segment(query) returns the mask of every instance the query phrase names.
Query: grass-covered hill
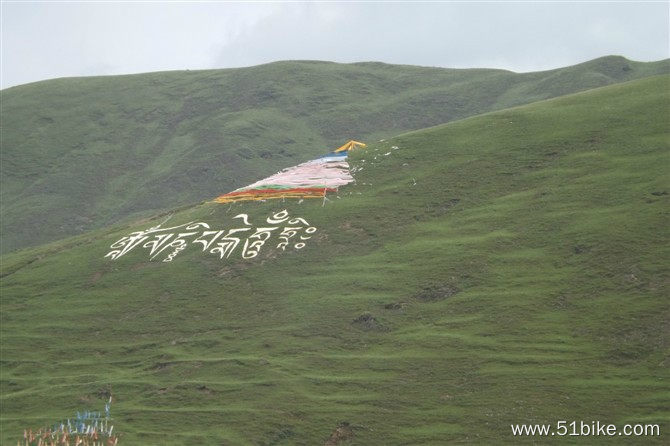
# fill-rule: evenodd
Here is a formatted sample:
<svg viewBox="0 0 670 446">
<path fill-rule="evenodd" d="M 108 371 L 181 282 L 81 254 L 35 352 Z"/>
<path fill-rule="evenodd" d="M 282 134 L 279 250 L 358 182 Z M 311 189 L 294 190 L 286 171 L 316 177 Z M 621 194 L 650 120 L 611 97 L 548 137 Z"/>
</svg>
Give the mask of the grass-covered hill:
<svg viewBox="0 0 670 446">
<path fill-rule="evenodd" d="M 357 181 L 324 204 L 317 200 L 219 205 L 205 202 L 176 212 L 164 225 L 202 221 L 217 229 L 240 225 L 233 216 L 248 212 L 250 221 L 263 224 L 265 217 L 283 209 L 319 228 L 302 250 L 279 251 L 268 246 L 254 259 L 219 259 L 192 245 L 169 263 L 149 260 L 148 249 L 138 248 L 115 261 L 103 258 L 118 238 L 166 221 L 166 215 L 104 229 L 2 257 L 2 352 L 1 403 L 2 444 L 13 444 L 23 427 L 54 421 L 82 407 L 99 407 L 110 392 L 114 397 L 115 424 L 125 444 L 302 445 L 331 444 L 390 445 L 463 443 L 516 445 L 510 423 L 553 423 L 565 420 L 660 424 L 662 438 L 607 438 L 607 444 L 666 444 L 670 427 L 669 392 L 668 211 L 668 184 L 670 76 L 657 76 L 491 113 L 401 135 L 350 154 Z M 577 437 L 555 437 L 556 444 L 571 443 Z"/>
<path fill-rule="evenodd" d="M 242 69 L 168 72 L 126 76 L 58 79 L 2 90 L 1 180 L 0 197 L 2 252 L 44 243 L 154 211 L 197 202 L 237 188 L 334 147 L 351 138 L 370 141 L 486 112 L 637 78 L 670 72 L 670 62 L 638 63 L 619 57 L 606 57 L 575 66 L 543 72 L 520 74 L 499 70 L 459 70 L 388 65 L 379 63 L 339 64 L 324 62 L 283 62 Z"/>
</svg>

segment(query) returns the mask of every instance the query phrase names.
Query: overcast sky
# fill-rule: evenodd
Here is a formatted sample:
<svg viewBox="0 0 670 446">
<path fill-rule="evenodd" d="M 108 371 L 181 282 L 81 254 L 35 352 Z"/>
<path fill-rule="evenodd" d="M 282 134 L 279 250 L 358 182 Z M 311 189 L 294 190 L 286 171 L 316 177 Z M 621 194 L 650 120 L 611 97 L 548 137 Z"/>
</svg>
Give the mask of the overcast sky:
<svg viewBox="0 0 670 446">
<path fill-rule="evenodd" d="M 669 9 L 668 2 L 450 2 L 435 3 L 327 2 L 252 2 L 7 2 L 2 0 L 1 34 L 1 88 L 56 77 L 120 74 L 167 70 L 240 67 L 287 59 L 313 59 L 343 62 L 370 61 L 448 67 L 489 67 L 523 71 L 541 70 L 574 64 L 605 55 L 618 54 L 640 62 L 670 58 Z"/>
</svg>

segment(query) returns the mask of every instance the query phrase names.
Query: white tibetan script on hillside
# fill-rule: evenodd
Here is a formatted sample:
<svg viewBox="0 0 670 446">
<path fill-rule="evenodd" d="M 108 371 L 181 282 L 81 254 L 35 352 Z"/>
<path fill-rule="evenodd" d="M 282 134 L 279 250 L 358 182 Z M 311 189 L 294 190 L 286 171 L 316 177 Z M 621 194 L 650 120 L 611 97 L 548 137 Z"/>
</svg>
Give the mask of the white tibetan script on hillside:
<svg viewBox="0 0 670 446">
<path fill-rule="evenodd" d="M 112 260 L 117 260 L 136 248 L 140 247 L 149 250 L 150 260 L 162 259 L 163 262 L 170 262 L 182 251 L 192 245 L 221 259 L 228 259 L 237 250 L 243 260 L 257 257 L 266 243 L 274 245 L 276 249 L 285 251 L 287 247 L 299 250 L 305 247 L 306 242 L 318 230 L 302 218 L 291 218 L 286 209 L 269 216 L 262 227 L 251 225 L 248 214 L 239 214 L 232 218 L 240 221 L 239 226 L 231 229 L 213 229 L 205 222 L 190 222 L 177 226 L 166 228 L 157 225 L 146 230 L 133 232 L 110 245 L 111 251 L 104 256 Z"/>
</svg>

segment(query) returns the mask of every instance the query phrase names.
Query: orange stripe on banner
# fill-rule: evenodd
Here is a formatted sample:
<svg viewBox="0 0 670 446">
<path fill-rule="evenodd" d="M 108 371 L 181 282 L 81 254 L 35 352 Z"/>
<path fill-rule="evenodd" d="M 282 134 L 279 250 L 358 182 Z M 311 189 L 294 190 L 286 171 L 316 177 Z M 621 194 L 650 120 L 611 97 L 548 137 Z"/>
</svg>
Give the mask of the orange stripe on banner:
<svg viewBox="0 0 670 446">
<path fill-rule="evenodd" d="M 336 192 L 335 188 L 294 188 L 290 189 L 274 189 L 248 190 L 233 192 L 218 197 L 212 201 L 219 203 L 224 203 L 242 201 L 256 201 L 268 199 L 291 198 L 322 198 L 328 192 Z"/>
<path fill-rule="evenodd" d="M 317 188 L 293 188 L 277 189 L 273 188 L 263 189 L 247 189 L 238 191 L 234 191 L 221 196 L 229 196 L 249 194 L 257 195 L 264 194 L 276 194 L 299 193 L 308 193 L 317 192 L 321 193 L 326 192 L 334 192 L 338 189 L 323 187 Z"/>
</svg>

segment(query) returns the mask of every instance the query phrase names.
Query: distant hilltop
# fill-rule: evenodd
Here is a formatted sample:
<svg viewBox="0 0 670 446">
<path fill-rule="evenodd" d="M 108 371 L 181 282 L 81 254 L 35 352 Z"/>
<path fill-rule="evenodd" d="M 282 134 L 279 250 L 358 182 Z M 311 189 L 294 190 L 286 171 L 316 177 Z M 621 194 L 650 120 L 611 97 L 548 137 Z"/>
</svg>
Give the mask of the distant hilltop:
<svg viewBox="0 0 670 446">
<path fill-rule="evenodd" d="M 641 63 L 612 55 L 570 67 L 534 73 L 519 74 L 501 70 L 479 69 L 445 69 L 376 63 L 280 62 L 240 69 L 165 72 L 136 75 L 57 79 L 3 89 L 0 197 L 2 252 L 8 252 L 191 204 L 235 190 L 288 167 L 324 154 L 324 148 L 340 146 L 344 134 L 369 142 L 471 116 L 594 88 L 670 72 L 668 61 Z"/>
</svg>

